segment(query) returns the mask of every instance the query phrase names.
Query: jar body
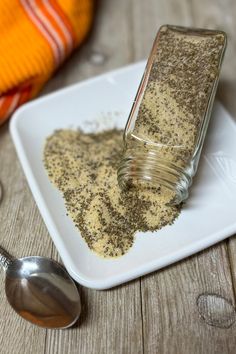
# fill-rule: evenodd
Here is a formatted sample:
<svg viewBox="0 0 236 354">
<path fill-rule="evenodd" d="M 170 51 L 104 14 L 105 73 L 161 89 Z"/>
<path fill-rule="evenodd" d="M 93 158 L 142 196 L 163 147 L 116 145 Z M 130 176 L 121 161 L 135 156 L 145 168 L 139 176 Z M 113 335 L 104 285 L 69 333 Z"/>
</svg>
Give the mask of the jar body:
<svg viewBox="0 0 236 354">
<path fill-rule="evenodd" d="M 173 203 L 177 204 L 185 200 L 188 196 L 188 190 L 196 172 L 210 117 L 219 77 L 219 73 L 226 45 L 226 37 L 223 32 L 198 29 L 192 29 L 167 25 L 161 27 L 154 42 L 152 50 L 132 108 L 126 126 L 124 134 L 124 147 L 123 156 L 118 171 L 118 184 L 123 188 L 136 187 L 141 184 L 155 187 L 162 185 L 173 191 Z"/>
</svg>

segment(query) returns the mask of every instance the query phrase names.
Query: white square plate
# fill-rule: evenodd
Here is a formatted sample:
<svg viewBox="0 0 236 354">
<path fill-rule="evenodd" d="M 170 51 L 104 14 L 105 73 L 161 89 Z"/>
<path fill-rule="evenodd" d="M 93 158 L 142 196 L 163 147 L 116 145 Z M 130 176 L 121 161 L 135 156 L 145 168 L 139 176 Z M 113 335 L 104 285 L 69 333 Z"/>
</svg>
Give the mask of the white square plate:
<svg viewBox="0 0 236 354">
<path fill-rule="evenodd" d="M 125 124 L 146 63 L 142 62 L 106 74 L 75 85 L 31 102 L 19 109 L 14 115 L 11 121 L 11 134 L 20 160 L 31 190 L 50 234 L 69 273 L 74 279 L 85 286 L 97 289 L 109 288 L 158 269 L 197 252 L 224 239 L 236 232 L 236 126 L 234 121 L 220 104 L 216 102 L 208 132 L 197 175 L 194 180 L 190 196 L 179 217 L 172 226 L 168 226 L 157 232 L 138 233 L 133 247 L 127 254 L 120 258 L 112 260 L 108 260 L 100 258 L 90 251 L 69 217 L 67 217 L 62 197 L 49 181 L 42 162 L 43 147 L 46 137 L 53 133 L 55 129 L 81 127 L 87 131 L 108 128 L 115 126 L 123 128 Z"/>
</svg>

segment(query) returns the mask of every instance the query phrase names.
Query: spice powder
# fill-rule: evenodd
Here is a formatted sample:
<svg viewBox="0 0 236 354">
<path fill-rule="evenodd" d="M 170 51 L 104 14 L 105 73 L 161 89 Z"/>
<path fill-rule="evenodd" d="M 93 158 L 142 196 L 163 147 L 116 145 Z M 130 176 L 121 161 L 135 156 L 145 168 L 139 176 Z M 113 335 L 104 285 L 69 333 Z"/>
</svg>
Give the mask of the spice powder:
<svg viewBox="0 0 236 354">
<path fill-rule="evenodd" d="M 158 43 L 147 84 L 139 109 L 130 141 L 127 142 L 129 148 L 134 148 L 137 140 L 144 142 L 140 149 L 146 152 L 153 149 L 156 153 L 158 158 L 173 164 L 178 168 L 186 168 L 195 153 L 203 125 L 210 97 L 219 73 L 219 67 L 225 44 L 225 35 L 221 31 L 193 30 L 187 31 L 174 26 L 161 26 L 158 37 Z"/>
<path fill-rule="evenodd" d="M 124 255 L 133 244 L 136 231 L 153 231 L 173 222 L 180 212 L 180 207 L 167 205 L 173 197 L 173 192 L 161 186 L 142 189 L 141 185 L 139 189 L 127 191 L 120 191 L 117 180 L 117 169 L 122 153 L 122 131 L 114 129 L 98 133 L 85 134 L 81 131 L 65 130 L 59 130 L 47 139 L 44 151 L 44 163 L 50 180 L 62 193 L 68 213 L 90 249 L 103 257 L 118 257 Z"/>
</svg>

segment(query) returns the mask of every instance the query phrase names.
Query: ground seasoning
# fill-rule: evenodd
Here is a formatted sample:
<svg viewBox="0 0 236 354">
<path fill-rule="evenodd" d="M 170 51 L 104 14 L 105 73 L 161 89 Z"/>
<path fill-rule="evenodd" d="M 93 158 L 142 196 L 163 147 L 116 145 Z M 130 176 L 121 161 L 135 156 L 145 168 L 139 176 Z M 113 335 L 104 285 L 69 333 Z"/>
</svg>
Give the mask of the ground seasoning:
<svg viewBox="0 0 236 354">
<path fill-rule="evenodd" d="M 112 130 L 94 134 L 86 134 L 80 131 L 60 130 L 47 139 L 44 154 L 44 163 L 50 179 L 63 194 L 68 212 L 90 249 L 104 257 L 117 257 L 126 253 L 133 244 L 136 231 L 153 231 L 173 222 L 180 212 L 180 207 L 170 204 L 176 193 L 160 184 L 148 187 L 138 182 L 138 188 L 122 190 L 118 187 L 117 176 L 117 169 L 122 156 L 122 131 Z M 180 31 L 168 26 L 163 26 L 159 32 L 158 45 L 148 81 L 139 109 L 131 139 L 127 143 L 132 150 L 133 139 L 143 143 L 142 149 L 153 149 L 153 141 L 158 151 L 160 159 L 167 160 L 179 169 L 185 167 L 194 152 L 211 91 L 218 74 L 219 64 L 223 49 L 225 39 L 223 34 L 202 35 L 201 30 L 197 35 L 185 34 L 185 30 Z M 151 171 L 144 158 L 145 171 Z M 136 166 L 132 172 L 141 170 Z"/>
<path fill-rule="evenodd" d="M 51 182 L 62 192 L 67 210 L 88 246 L 92 250 L 102 257 L 117 257 L 126 253 L 133 244 L 135 232 L 139 230 L 144 232 L 149 230 L 154 231 L 174 222 L 181 208 L 167 205 L 172 197 L 172 192 L 162 187 L 142 190 L 126 191 L 120 191 L 117 180 L 117 169 L 122 153 L 122 130 L 110 130 L 94 134 L 86 134 L 80 131 L 64 130 L 59 130 L 47 139 L 44 151 L 44 164 Z"/>
<path fill-rule="evenodd" d="M 158 157 L 175 164 L 177 166 L 182 168 L 186 166 L 192 158 L 195 151 L 209 101 L 216 79 L 219 74 L 220 63 L 225 44 L 225 34 L 219 31 L 195 30 L 190 30 L 172 26 L 163 26 L 159 31 L 156 50 L 146 89 L 140 105 L 132 136 L 144 140 L 143 149 L 153 148 L 152 143 L 156 145 Z M 132 149 L 132 139 L 128 144 Z"/>
</svg>

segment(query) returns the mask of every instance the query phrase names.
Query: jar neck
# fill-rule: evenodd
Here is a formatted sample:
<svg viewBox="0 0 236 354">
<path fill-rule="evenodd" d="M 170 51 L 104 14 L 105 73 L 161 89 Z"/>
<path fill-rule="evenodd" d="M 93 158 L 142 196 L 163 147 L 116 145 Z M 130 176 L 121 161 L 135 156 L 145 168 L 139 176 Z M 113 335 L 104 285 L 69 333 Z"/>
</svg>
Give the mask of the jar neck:
<svg viewBox="0 0 236 354">
<path fill-rule="evenodd" d="M 188 189 L 192 182 L 191 173 L 186 172 L 192 168 L 182 168 L 170 161 L 160 158 L 156 151 L 139 152 L 126 150 L 120 163 L 117 174 L 119 186 L 123 189 L 127 189 L 136 185 L 140 182 L 144 185 L 156 187 L 159 185 L 163 186 L 173 191 L 175 196 L 171 204 L 178 204 L 188 198 Z"/>
</svg>

